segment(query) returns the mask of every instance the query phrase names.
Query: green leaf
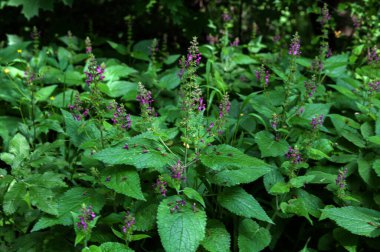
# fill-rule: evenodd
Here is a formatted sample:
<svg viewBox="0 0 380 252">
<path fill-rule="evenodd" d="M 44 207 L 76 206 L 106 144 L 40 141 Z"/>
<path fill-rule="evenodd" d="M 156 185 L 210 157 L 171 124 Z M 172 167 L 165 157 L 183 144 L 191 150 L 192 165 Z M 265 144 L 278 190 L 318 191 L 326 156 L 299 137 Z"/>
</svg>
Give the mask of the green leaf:
<svg viewBox="0 0 380 252">
<path fill-rule="evenodd" d="M 380 177 L 380 159 L 378 159 L 374 161 L 373 164 L 373 168 L 375 172 L 377 175 L 378 176 Z"/>
<path fill-rule="evenodd" d="M 356 132 L 346 131 L 348 130 L 343 130 L 342 132 L 341 130 L 341 135 L 349 141 L 356 145 L 357 146 L 361 148 L 364 148 L 365 146 L 365 142 L 362 138 L 360 134 L 355 131 Z"/>
<path fill-rule="evenodd" d="M 177 87 L 180 83 L 180 79 L 177 71 L 174 71 L 170 73 L 165 75 L 159 80 L 158 87 L 161 87 L 159 88 L 163 89 L 171 90 Z"/>
<path fill-rule="evenodd" d="M 53 226 L 58 224 L 68 226 L 73 224 L 72 217 L 70 212 L 78 212 L 81 208 L 83 204 L 93 207 L 94 212 L 99 212 L 105 203 L 105 199 L 103 195 L 101 195 L 91 188 L 74 187 L 64 193 L 58 200 L 58 217 L 44 217 L 40 218 L 31 231 L 37 231 L 48 227 Z"/>
<path fill-rule="evenodd" d="M 202 197 L 199 193 L 199 192 L 193 189 L 194 188 L 187 187 L 183 189 L 183 193 L 190 199 L 195 200 L 199 203 L 205 208 L 205 203 Z"/>
<path fill-rule="evenodd" d="M 105 242 L 107 243 L 102 243 L 100 246 L 102 252 L 132 252 L 135 251 L 131 249 L 127 246 L 123 244 L 115 242 Z"/>
<path fill-rule="evenodd" d="M 145 200 L 141 190 L 140 179 L 138 174 L 136 170 L 132 168 L 124 167 L 111 167 L 106 169 L 102 173 L 102 183 L 107 187 L 116 191 L 117 192 L 136 199 L 141 200 Z"/>
<path fill-rule="evenodd" d="M 29 21 L 32 17 L 39 15 L 39 9 L 49 10 L 53 10 L 53 1 L 51 0 L 35 0 L 31 1 L 27 0 L 9 0 L 7 4 L 10 6 L 18 6 L 23 5 L 22 12 Z"/>
<path fill-rule="evenodd" d="M 4 212 L 6 215 L 10 215 L 16 212 L 16 211 L 20 206 L 26 193 L 26 187 L 25 183 L 19 182 L 18 183 L 14 180 L 10 185 L 7 191 L 4 196 L 3 204 L 3 208 Z"/>
<path fill-rule="evenodd" d="M 269 231 L 265 228 L 261 227 L 254 221 L 250 219 L 245 219 L 240 222 L 239 229 L 238 242 L 239 252 L 252 252 L 261 251 L 270 244 L 271 240 L 271 236 Z"/>
<path fill-rule="evenodd" d="M 137 85 L 138 84 L 127 81 L 112 81 L 103 86 L 100 86 L 100 89 L 109 96 L 114 98 L 123 96 L 128 98 L 128 100 L 135 100 L 137 93 Z"/>
<path fill-rule="evenodd" d="M 108 44 L 119 53 L 122 55 L 127 55 L 128 53 L 128 48 L 125 46 L 121 44 L 116 43 L 111 41 L 107 41 Z"/>
<path fill-rule="evenodd" d="M 180 207 L 180 210 L 173 213 L 169 210 L 173 207 L 167 204 L 175 204 L 176 200 L 181 200 L 181 198 L 177 196 L 172 196 L 165 199 L 160 203 L 157 213 L 157 218 L 158 232 L 165 251 L 170 252 L 187 252 L 196 251 L 200 243 L 205 238 L 206 218 L 206 214 L 202 209 L 198 211 L 194 212 L 188 204 Z"/>
<path fill-rule="evenodd" d="M 306 184 L 311 182 L 315 177 L 314 175 L 307 175 L 305 176 L 300 176 L 290 179 L 289 184 L 293 187 L 298 188 L 302 187 Z"/>
<path fill-rule="evenodd" d="M 18 133 L 10 140 L 9 147 L 9 152 L 17 156 L 26 157 L 29 155 L 30 151 L 30 147 L 28 142 L 24 136 L 19 133 Z"/>
<path fill-rule="evenodd" d="M 221 221 L 214 219 L 212 219 L 207 221 L 206 234 L 206 236 L 201 243 L 201 244 L 207 251 L 214 252 L 228 252 L 230 251 L 230 247 L 231 239 L 230 235 Z"/>
<path fill-rule="evenodd" d="M 166 166 L 171 164 L 175 162 L 176 158 L 172 154 L 164 152 L 164 148 L 159 142 L 149 139 L 145 139 L 141 137 L 135 137 L 127 141 L 129 149 L 125 149 L 121 146 L 107 148 L 93 155 L 94 158 L 99 160 L 107 164 L 115 165 L 116 164 L 122 164 L 135 166 L 138 169 L 150 168 L 154 168 L 159 170 Z"/>
<path fill-rule="evenodd" d="M 230 188 L 225 188 L 222 193 L 221 193 L 216 197 L 220 205 L 228 210 L 233 213 L 237 215 L 249 218 L 254 218 L 271 223 L 273 223 L 264 210 L 253 196 L 249 194 L 243 189 L 240 187 L 234 187 Z"/>
<path fill-rule="evenodd" d="M 43 211 L 52 215 L 58 215 L 58 205 L 56 201 L 55 200 L 55 195 L 52 191 L 52 190 L 46 188 L 33 186 L 29 188 L 30 195 L 32 203 L 32 205 L 34 205 L 42 211 Z"/>
<path fill-rule="evenodd" d="M 252 182 L 256 180 L 267 173 L 271 171 L 271 166 L 256 158 L 246 155 L 239 150 L 229 145 L 220 145 L 215 147 L 209 147 L 204 154 L 201 154 L 200 159 L 203 164 L 214 170 L 208 174 L 211 183 L 226 186 L 233 186 L 239 184 Z M 219 172 L 215 172 L 216 169 Z"/>
<path fill-rule="evenodd" d="M 276 183 L 270 188 L 269 192 L 272 194 L 282 194 L 286 193 L 290 191 L 290 185 L 287 183 L 280 181 Z"/>
<path fill-rule="evenodd" d="M 367 157 L 369 156 L 364 156 L 361 154 L 360 154 L 357 160 L 358 166 L 358 171 L 360 176 L 367 184 L 372 185 L 374 184 L 373 178 L 374 180 L 374 174 L 372 169 L 371 168 L 371 163 L 372 161 Z"/>
<path fill-rule="evenodd" d="M 118 80 L 121 78 L 124 78 L 129 76 L 129 75 L 137 72 L 136 70 L 128 66 L 124 65 L 114 65 L 106 68 L 105 75 L 105 80 L 113 81 Z"/>
<path fill-rule="evenodd" d="M 144 201 L 140 201 L 136 202 L 133 209 L 132 209 L 135 214 L 135 216 L 136 222 L 135 227 L 137 231 L 146 231 L 151 230 L 155 227 L 156 221 L 156 216 L 158 205 L 158 203 L 149 200 L 145 202 Z"/>
<path fill-rule="evenodd" d="M 261 152 L 261 157 L 273 157 L 282 156 L 286 154 L 288 150 L 288 143 L 283 139 L 276 141 L 274 136 L 270 133 L 267 131 L 261 131 L 256 134 L 255 139 L 256 142 Z"/>
<path fill-rule="evenodd" d="M 376 136 L 372 136 L 368 137 L 368 141 L 369 141 L 375 144 L 380 145 L 380 136 L 378 135 Z"/>
<path fill-rule="evenodd" d="M 380 212 L 371 209 L 360 207 L 349 206 L 347 207 L 335 208 L 323 209 L 322 212 L 321 220 L 327 218 L 335 221 L 337 225 L 349 231 L 354 234 L 373 238 L 380 236 L 380 229 L 378 228 L 380 225 L 379 221 L 380 219 Z"/>
<path fill-rule="evenodd" d="M 57 85 L 52 85 L 50 86 L 44 87 L 38 90 L 35 95 L 37 101 L 45 101 L 49 100 L 50 97 L 54 91 L 57 87 Z"/>
<path fill-rule="evenodd" d="M 243 65 L 252 64 L 258 64 L 259 62 L 247 55 L 239 53 L 234 53 L 232 57 L 232 61 L 236 63 L 237 64 Z"/>
</svg>

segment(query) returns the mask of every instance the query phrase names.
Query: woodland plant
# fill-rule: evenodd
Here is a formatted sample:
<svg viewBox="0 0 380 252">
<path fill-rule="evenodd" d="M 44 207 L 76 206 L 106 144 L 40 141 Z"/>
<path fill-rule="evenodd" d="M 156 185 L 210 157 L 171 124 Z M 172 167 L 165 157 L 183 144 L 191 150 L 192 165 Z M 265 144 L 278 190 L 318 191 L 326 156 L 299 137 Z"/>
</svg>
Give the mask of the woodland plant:
<svg viewBox="0 0 380 252">
<path fill-rule="evenodd" d="M 356 34 L 352 45 L 342 49 L 331 37 L 340 14 L 331 6 L 312 5 L 307 11 L 318 15 L 317 23 L 321 29 L 314 42 L 306 43 L 305 30 L 299 29 L 293 36 L 283 33 L 295 27 L 295 20 L 286 1 L 276 1 L 276 10 L 280 10 L 281 16 L 267 28 L 272 34 L 265 34 L 260 20 L 256 20 L 248 41 L 238 31 L 236 22 L 246 23 L 246 2 L 242 0 L 240 9 L 218 6 L 216 20 L 210 22 L 209 44 L 203 44 L 194 36 L 185 55 L 172 54 L 171 37 L 140 41 L 134 32 L 135 16 L 126 16 L 124 44 L 98 38 L 81 40 L 70 32 L 55 43 L 43 46 L 42 33 L 33 27 L 31 41 L 9 36 L 15 43 L 0 49 L 0 100 L 3 105 L 0 128 L 1 149 L 0 190 L 0 251 L 11 251 L 216 251 L 329 251 L 345 249 L 349 251 L 374 251 L 380 247 L 380 198 L 379 194 L 380 168 L 379 150 L 380 140 L 380 83 L 377 41 L 371 37 L 364 41 L 360 34 L 376 35 L 376 22 L 360 13 L 361 7 L 353 3 L 341 5 L 340 10 L 352 7 Z M 146 8 L 147 13 L 165 7 L 165 2 L 150 1 Z M 267 10 L 268 0 L 257 4 L 261 11 Z M 172 5 L 172 16 L 178 6 Z M 328 52 L 334 44 L 334 55 Z"/>
</svg>

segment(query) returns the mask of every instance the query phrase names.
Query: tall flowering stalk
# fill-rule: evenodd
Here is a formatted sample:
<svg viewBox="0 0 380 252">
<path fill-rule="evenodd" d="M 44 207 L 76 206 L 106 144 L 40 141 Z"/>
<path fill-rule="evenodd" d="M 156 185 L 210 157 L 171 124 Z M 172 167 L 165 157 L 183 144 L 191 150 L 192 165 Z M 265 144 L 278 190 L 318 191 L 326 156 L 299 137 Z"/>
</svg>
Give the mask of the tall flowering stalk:
<svg viewBox="0 0 380 252">
<path fill-rule="evenodd" d="M 125 214 L 123 221 L 123 225 L 121 229 L 123 236 L 124 239 L 127 245 L 130 241 L 132 241 L 132 236 L 134 229 L 135 223 L 136 225 L 136 220 L 134 216 L 129 212 L 131 211 L 126 211 Z"/>
<path fill-rule="evenodd" d="M 304 86 L 306 91 L 306 98 L 310 98 L 311 99 L 316 91 L 317 87 L 316 77 L 317 76 L 313 75 L 311 80 L 307 81 L 304 82 Z"/>
<path fill-rule="evenodd" d="M 320 22 L 322 27 L 322 33 L 321 52 L 321 56 L 320 54 L 321 59 L 329 58 L 332 54 L 332 51 L 329 45 L 328 40 L 329 25 L 329 21 L 331 18 L 331 16 L 329 12 L 327 3 L 326 2 L 321 10 Z"/>
<path fill-rule="evenodd" d="M 151 121 L 152 116 L 155 116 L 155 111 L 152 105 L 154 101 L 152 97 L 152 93 L 146 89 L 144 85 L 140 82 L 139 84 L 138 82 L 138 94 L 136 98 L 136 99 L 140 104 L 141 111 L 141 115 L 143 118 L 148 120 Z"/>
<path fill-rule="evenodd" d="M 96 216 L 95 212 L 93 210 L 92 206 L 88 206 L 88 208 L 84 203 L 79 214 L 72 212 L 71 211 L 74 221 L 74 227 L 76 234 L 75 245 L 83 241 L 85 247 L 87 247 L 87 243 L 90 239 L 92 230 L 95 226 L 98 218 L 100 216 Z"/>
<path fill-rule="evenodd" d="M 260 85 L 263 85 L 264 89 L 269 86 L 270 74 L 269 70 L 266 70 L 263 64 L 260 69 L 255 71 L 255 75 L 257 80 Z"/>
<path fill-rule="evenodd" d="M 180 74 L 182 84 L 181 85 L 181 94 L 182 102 L 183 120 L 181 123 L 184 129 L 184 134 L 183 138 L 185 149 L 185 165 L 187 161 L 187 152 L 190 145 L 198 143 L 200 138 L 201 138 L 200 133 L 203 123 L 203 113 L 206 109 L 205 102 L 202 96 L 202 92 L 198 84 L 196 72 L 200 64 L 202 57 L 201 53 L 199 52 L 197 38 L 194 37 L 188 50 L 187 55 L 182 57 L 179 62 L 181 67 Z"/>
<path fill-rule="evenodd" d="M 377 48 L 375 45 L 372 49 L 368 49 L 367 58 L 369 64 L 375 64 L 379 62 L 379 55 L 377 53 Z"/>
</svg>

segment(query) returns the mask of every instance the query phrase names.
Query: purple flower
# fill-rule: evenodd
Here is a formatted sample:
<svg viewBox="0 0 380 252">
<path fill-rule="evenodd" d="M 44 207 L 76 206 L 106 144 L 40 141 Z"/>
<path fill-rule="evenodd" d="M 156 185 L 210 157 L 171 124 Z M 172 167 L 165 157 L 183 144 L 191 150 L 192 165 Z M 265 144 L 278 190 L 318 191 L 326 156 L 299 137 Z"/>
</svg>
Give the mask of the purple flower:
<svg viewBox="0 0 380 252">
<path fill-rule="evenodd" d="M 342 169 L 344 170 L 339 170 L 339 171 L 336 181 L 336 185 L 338 185 L 340 189 L 344 189 L 346 185 L 346 178 L 348 170 L 347 168 Z"/>
<path fill-rule="evenodd" d="M 292 41 L 291 39 L 291 43 L 288 53 L 290 55 L 299 56 L 301 54 L 300 47 L 300 39 L 298 33 L 296 33 L 293 37 Z"/>
<path fill-rule="evenodd" d="M 265 83 L 267 87 L 269 84 L 269 80 L 270 74 L 268 70 L 266 70 L 265 74 L 266 72 L 265 79 Z"/>
<path fill-rule="evenodd" d="M 331 14 L 330 16 L 329 11 L 326 3 L 325 3 L 323 8 L 321 10 L 322 18 L 321 16 L 321 21 L 320 21 L 322 26 L 328 22 L 328 20 L 332 19 L 331 18 Z"/>
<path fill-rule="evenodd" d="M 129 150 L 129 145 L 127 144 L 126 143 L 123 147 L 123 149 Z"/>
<path fill-rule="evenodd" d="M 255 72 L 256 79 L 260 82 L 261 78 L 259 69 L 258 71 L 257 69 Z"/>
<path fill-rule="evenodd" d="M 179 159 L 176 164 L 172 166 L 171 167 L 171 176 L 172 178 L 178 180 L 176 181 L 186 180 L 186 178 L 184 176 L 185 167 L 181 165 L 181 163 Z"/>
<path fill-rule="evenodd" d="M 368 49 L 367 57 L 369 64 L 376 63 L 379 61 L 379 57 L 377 53 L 377 48 L 375 45 L 372 50 Z"/>
<path fill-rule="evenodd" d="M 158 176 L 160 177 L 157 179 L 155 184 L 153 184 L 153 187 L 157 190 L 155 191 L 159 191 L 160 194 L 165 197 L 168 195 L 166 195 L 167 191 L 167 183 L 162 176 Z"/>
<path fill-rule="evenodd" d="M 298 163 L 302 162 L 302 158 L 298 148 L 296 147 L 292 148 L 290 145 L 287 154 L 286 152 L 286 156 L 285 154 L 286 158 L 290 160 L 293 164 L 300 164 Z"/>
<path fill-rule="evenodd" d="M 83 214 L 79 215 L 79 222 L 77 222 L 77 225 L 78 229 L 83 229 L 81 230 L 87 231 L 88 225 L 88 223 L 92 221 L 96 218 L 96 214 L 93 212 L 92 207 L 93 206 L 89 206 L 87 209 L 85 206 L 82 209 L 82 213 Z"/>
<path fill-rule="evenodd" d="M 203 99 L 201 96 L 199 100 L 198 111 L 204 111 L 205 109 L 205 102 L 204 104 Z"/>
<path fill-rule="evenodd" d="M 222 16 L 223 21 L 226 22 L 230 21 L 232 19 L 230 15 L 227 13 L 223 13 Z"/>
<path fill-rule="evenodd" d="M 315 79 L 316 78 L 315 75 L 313 76 L 311 81 L 305 81 L 304 84 L 306 91 L 307 94 L 309 98 L 311 98 L 315 92 L 317 87 Z"/>
<path fill-rule="evenodd" d="M 324 119 L 324 115 L 319 115 L 321 116 L 314 117 L 312 118 L 311 123 L 310 123 L 313 129 L 315 129 L 319 126 L 322 126 L 323 124 Z"/>
<path fill-rule="evenodd" d="M 380 81 L 375 81 L 377 82 L 372 82 L 368 83 L 369 91 L 371 94 L 374 93 L 379 92 L 380 90 Z"/>
<path fill-rule="evenodd" d="M 240 42 L 239 38 L 235 38 L 233 42 L 230 43 L 230 46 L 233 47 L 238 47 Z"/>
<path fill-rule="evenodd" d="M 122 231 L 124 234 L 129 233 L 131 234 L 133 231 L 133 226 L 135 225 L 136 221 L 135 222 L 135 217 L 132 216 L 129 211 L 126 211 L 124 219 L 124 225 L 122 227 Z"/>
<path fill-rule="evenodd" d="M 206 36 L 206 40 L 207 40 L 209 44 L 213 45 L 218 43 L 219 41 L 219 40 L 218 36 L 214 36 L 210 34 Z"/>
</svg>

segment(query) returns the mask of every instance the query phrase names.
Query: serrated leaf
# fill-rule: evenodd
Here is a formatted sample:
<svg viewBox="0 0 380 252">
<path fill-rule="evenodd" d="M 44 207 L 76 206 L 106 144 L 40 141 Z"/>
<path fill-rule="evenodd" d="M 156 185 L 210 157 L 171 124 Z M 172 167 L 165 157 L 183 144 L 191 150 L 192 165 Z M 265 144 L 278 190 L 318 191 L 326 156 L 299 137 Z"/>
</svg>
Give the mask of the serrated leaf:
<svg viewBox="0 0 380 252">
<path fill-rule="evenodd" d="M 199 203 L 205 208 L 205 203 L 202 196 L 200 195 L 198 191 L 194 190 L 193 188 L 187 187 L 183 189 L 183 193 L 190 199 L 197 201 Z"/>
<path fill-rule="evenodd" d="M 91 188 L 74 187 L 64 193 L 58 200 L 58 217 L 44 217 L 40 218 L 33 228 L 31 232 L 36 231 L 52 226 L 59 224 L 67 226 L 72 225 L 72 217 L 70 212 L 78 212 L 81 208 L 83 203 L 93 207 L 94 212 L 99 212 L 103 206 L 105 202 L 104 197 Z"/>
<path fill-rule="evenodd" d="M 131 249 L 127 246 L 123 244 L 115 242 L 106 242 L 101 244 L 100 247 L 102 251 L 103 252 L 132 252 L 135 251 Z"/>
<path fill-rule="evenodd" d="M 121 44 L 116 43 L 111 41 L 107 41 L 108 44 L 119 53 L 122 55 L 127 55 L 128 53 L 128 48 L 125 46 Z"/>
<path fill-rule="evenodd" d="M 156 221 L 156 217 L 157 213 L 158 203 L 153 202 L 149 201 L 144 202 L 142 201 L 137 201 L 134 206 L 134 210 L 136 222 L 135 227 L 137 231 L 147 231 L 151 230 L 155 227 Z"/>
<path fill-rule="evenodd" d="M 208 167 L 214 170 L 221 170 L 224 168 L 247 168 L 251 169 L 256 172 L 256 179 L 270 171 L 270 166 L 264 162 L 256 158 L 249 156 L 245 154 L 239 150 L 231 146 L 227 145 L 220 145 L 213 147 L 209 147 L 206 152 L 200 156 L 201 162 Z"/>
<path fill-rule="evenodd" d="M 378 176 L 380 177 L 380 159 L 378 159 L 374 161 L 373 164 L 373 168 L 375 172 L 377 175 Z"/>
<path fill-rule="evenodd" d="M 124 65 L 112 65 L 114 66 L 107 67 L 105 73 L 105 80 L 116 81 L 114 80 L 119 80 L 120 78 L 124 78 L 132 74 L 137 72 L 136 70 L 128 66 Z"/>
<path fill-rule="evenodd" d="M 152 168 L 160 169 L 175 162 L 176 158 L 171 154 L 164 151 L 164 147 L 158 142 L 150 139 L 145 139 L 141 137 L 136 137 L 127 141 L 129 149 L 122 148 L 125 146 L 120 146 L 107 148 L 93 155 L 94 158 L 99 160 L 107 164 L 115 165 L 116 164 L 122 164 L 135 166 L 137 169 Z"/>
<path fill-rule="evenodd" d="M 228 252 L 230 251 L 230 247 L 231 239 L 230 235 L 221 221 L 215 219 L 207 220 L 206 235 L 201 244 L 207 251 L 214 252 Z"/>
<path fill-rule="evenodd" d="M 243 189 L 240 187 L 233 187 L 231 188 L 225 188 L 223 192 L 218 195 L 217 199 L 220 205 L 228 210 L 233 213 L 237 215 L 249 218 L 254 218 L 271 223 L 274 223 L 268 216 L 264 210 L 253 196 L 249 194 Z"/>
<path fill-rule="evenodd" d="M 170 252 L 187 252 L 196 251 L 200 243 L 205 238 L 206 216 L 205 212 L 201 209 L 195 212 L 187 205 L 180 207 L 180 210 L 173 213 L 171 213 L 169 203 L 175 204 L 176 200 L 181 200 L 181 198 L 177 196 L 172 196 L 162 201 L 159 206 L 157 213 L 157 218 L 158 232 L 165 251 Z"/>
<path fill-rule="evenodd" d="M 51 190 L 46 188 L 33 186 L 29 188 L 30 195 L 32 203 L 32 205 L 34 205 L 42 211 L 48 213 L 52 215 L 58 215 L 58 205 L 54 198 L 55 198 L 55 194 Z"/>
<path fill-rule="evenodd" d="M 141 200 L 145 200 L 141 190 L 140 179 L 138 174 L 136 170 L 132 168 L 122 167 L 112 167 L 105 169 L 102 173 L 101 179 L 102 179 L 104 185 L 109 188 L 114 190 L 117 192 L 136 199 Z"/>
<path fill-rule="evenodd" d="M 17 156 L 26 157 L 29 155 L 30 151 L 30 147 L 28 142 L 24 136 L 19 133 L 18 133 L 10 140 L 9 147 L 9 152 Z"/>
<path fill-rule="evenodd" d="M 4 212 L 6 215 L 10 215 L 16 212 L 16 211 L 21 204 L 26 193 L 26 187 L 25 183 L 19 182 L 15 182 L 15 181 L 10 184 L 10 185 L 7 192 L 5 193 L 3 203 L 3 208 Z"/>
<path fill-rule="evenodd" d="M 53 1 L 49 0 L 35 0 L 31 1 L 27 0 L 11 0 L 6 3 L 10 6 L 18 6 L 22 5 L 23 6 L 22 11 L 25 17 L 29 20 L 33 17 L 38 15 L 39 11 L 39 9 L 52 10 L 53 10 Z"/>
<path fill-rule="evenodd" d="M 335 221 L 337 225 L 349 231 L 354 234 L 369 237 L 376 237 L 380 235 L 379 223 L 380 217 L 380 212 L 371 209 L 360 207 L 349 206 L 347 207 L 335 208 L 323 209 L 321 219 L 328 218 Z"/>
<path fill-rule="evenodd" d="M 368 141 L 370 141 L 370 142 L 375 144 L 380 145 L 380 136 L 378 135 L 376 136 L 372 136 L 368 137 Z"/>
<path fill-rule="evenodd" d="M 270 244 L 271 240 L 271 236 L 268 230 L 264 228 L 259 226 L 256 222 L 250 219 L 245 219 L 240 222 L 239 229 L 238 242 L 239 252 L 252 252 L 261 251 Z"/>
<path fill-rule="evenodd" d="M 288 143 L 283 139 L 276 141 L 274 136 L 270 133 L 267 131 L 259 131 L 255 136 L 255 140 L 261 152 L 261 157 L 273 157 L 282 156 L 286 154 L 288 150 Z"/>
</svg>

